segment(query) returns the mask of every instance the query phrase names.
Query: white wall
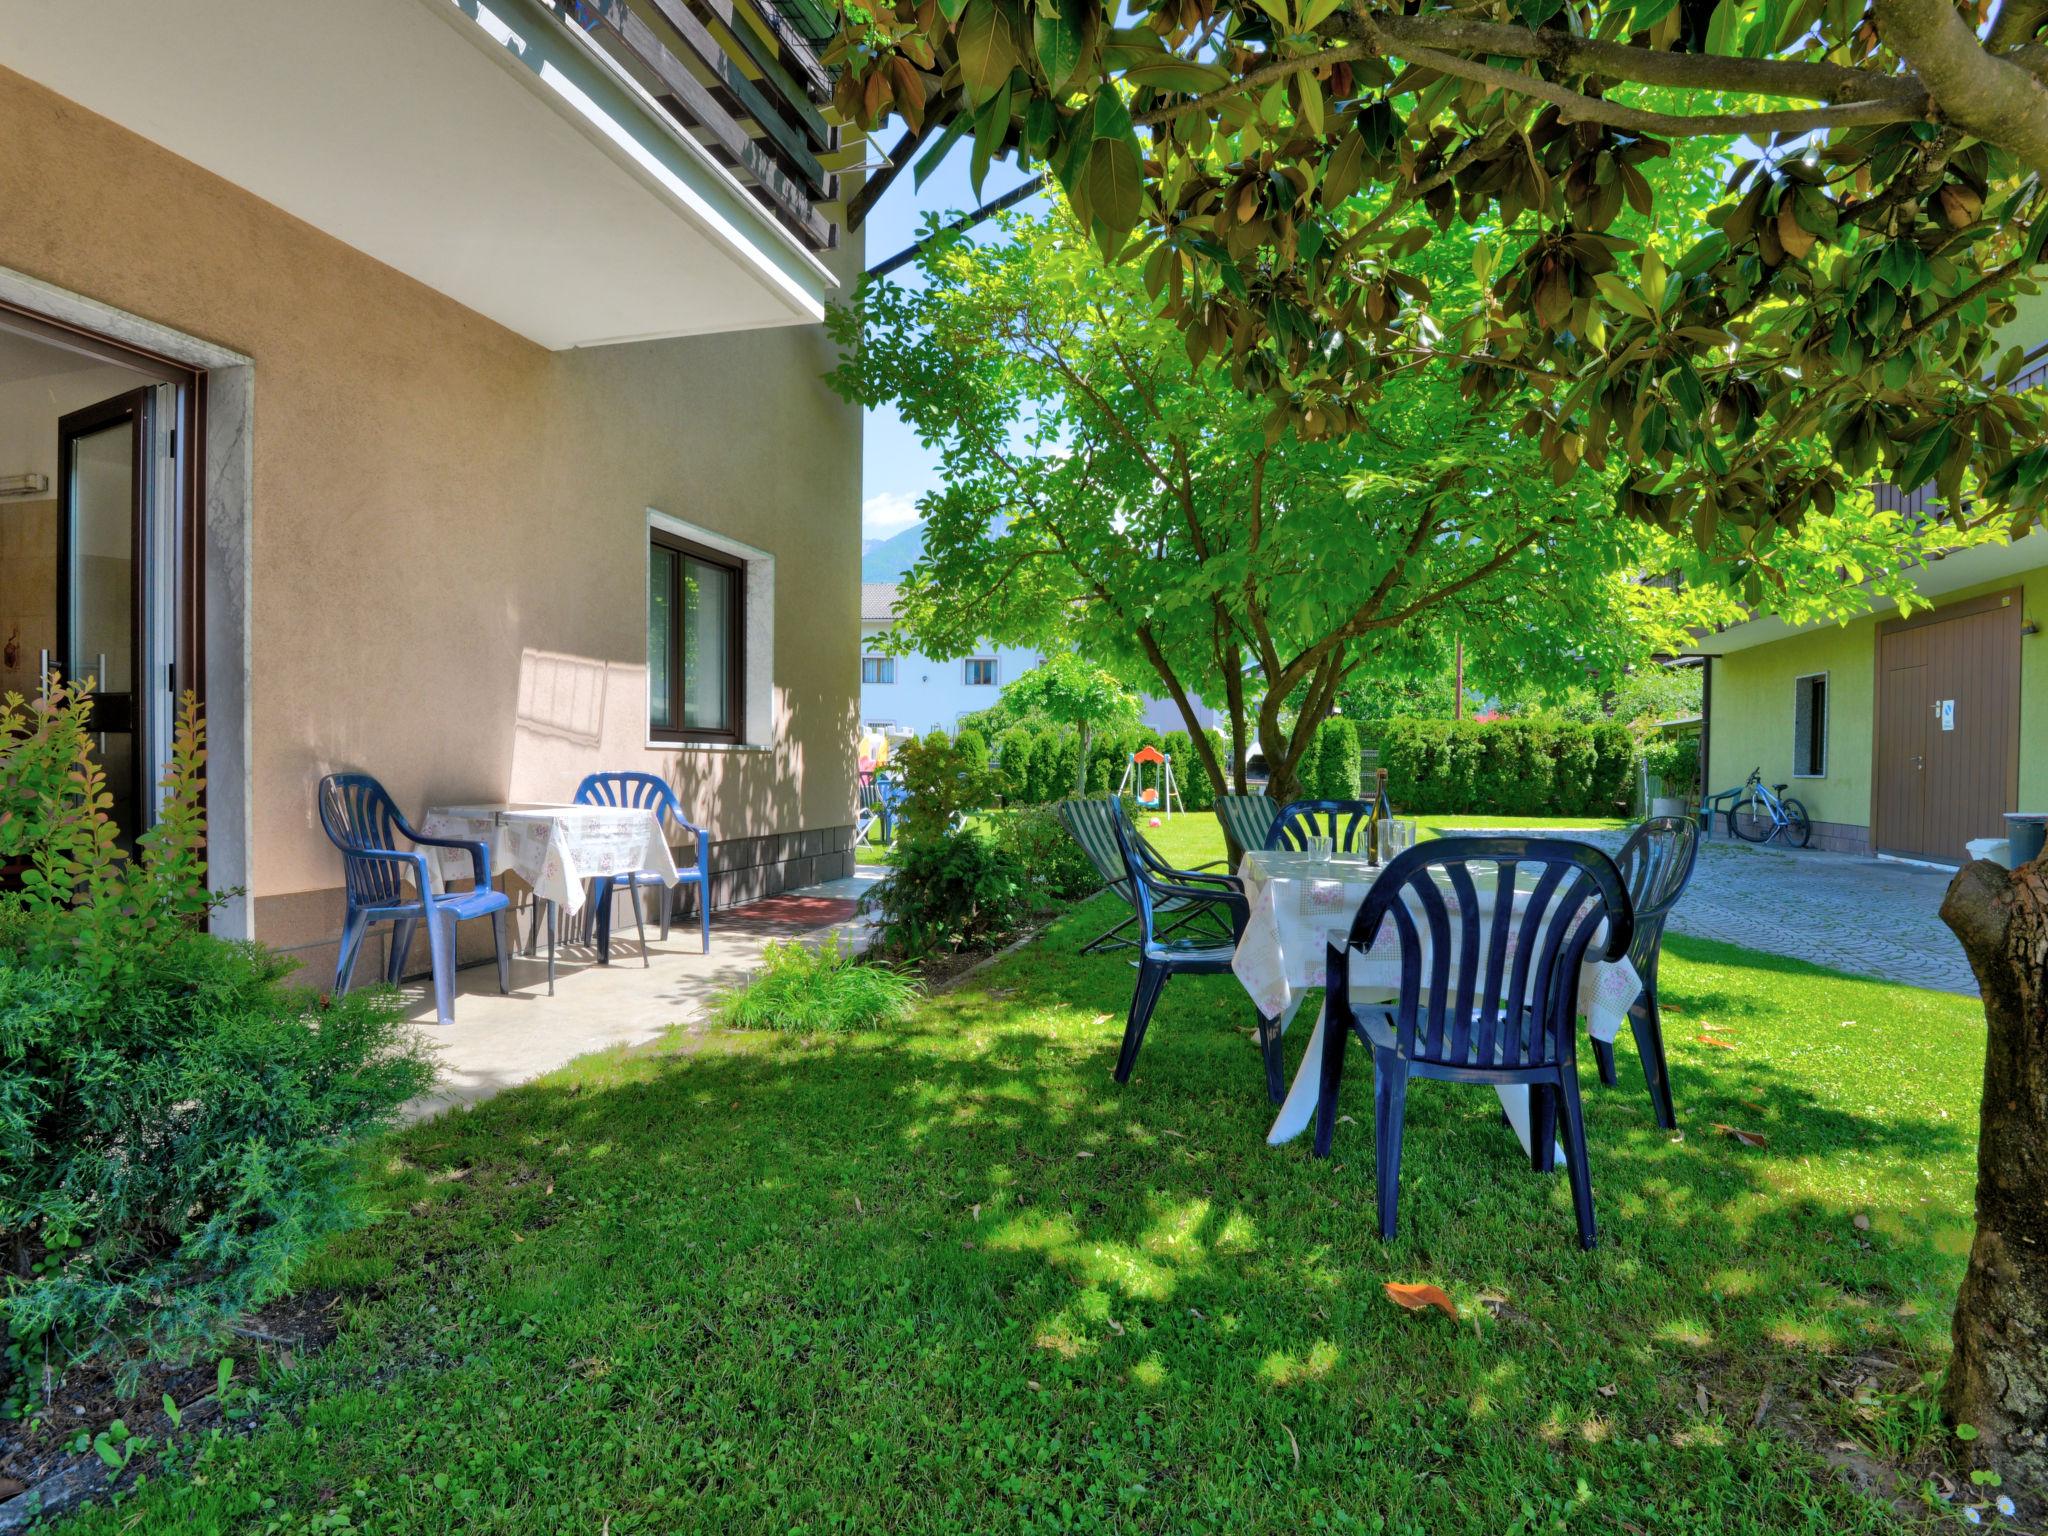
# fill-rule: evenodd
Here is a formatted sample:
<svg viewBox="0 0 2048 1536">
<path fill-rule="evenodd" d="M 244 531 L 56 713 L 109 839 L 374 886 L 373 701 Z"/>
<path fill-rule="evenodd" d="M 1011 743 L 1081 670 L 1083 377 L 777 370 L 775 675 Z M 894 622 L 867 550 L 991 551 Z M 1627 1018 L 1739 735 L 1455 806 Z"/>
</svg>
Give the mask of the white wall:
<svg viewBox="0 0 2048 1536">
<path fill-rule="evenodd" d="M 994 704 L 1002 688 L 1043 660 L 1043 653 L 1032 649 L 988 648 L 976 654 L 998 658 L 998 688 L 965 685 L 965 660 L 939 661 L 917 653 L 896 656 L 895 684 L 861 684 L 861 724 L 908 728 L 922 735 L 935 728 L 952 731 L 960 715 L 985 709 Z M 1170 698 L 1144 698 L 1140 723 L 1159 734 L 1187 728 L 1180 710 Z M 867 656 L 875 639 L 889 628 L 884 622 L 862 622 L 862 654 Z M 1216 726 L 1220 712 L 1196 700 L 1198 715 L 1205 726 Z"/>
<path fill-rule="evenodd" d="M 990 648 L 976 654 L 997 658 L 997 687 L 966 685 L 966 660 L 941 661 L 916 653 L 895 656 L 895 684 L 861 684 L 861 720 L 863 725 L 885 724 L 925 733 L 937 728 L 951 732 L 961 715 L 989 708 L 997 701 L 1001 688 L 1040 663 L 1043 654 L 1032 649 Z M 862 623 L 862 654 L 868 655 L 872 640 L 887 629 L 886 623 Z"/>
</svg>

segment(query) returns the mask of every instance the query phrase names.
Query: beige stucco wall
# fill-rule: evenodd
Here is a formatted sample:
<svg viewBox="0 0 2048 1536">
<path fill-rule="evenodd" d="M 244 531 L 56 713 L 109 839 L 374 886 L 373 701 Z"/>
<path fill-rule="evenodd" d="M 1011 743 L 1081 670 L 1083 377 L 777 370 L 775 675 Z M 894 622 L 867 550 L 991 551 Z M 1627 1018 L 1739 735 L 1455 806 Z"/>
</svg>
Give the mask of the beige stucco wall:
<svg viewBox="0 0 2048 1536">
<path fill-rule="evenodd" d="M 1713 659 L 1708 791 L 1739 785 L 1753 766 L 1762 765 L 1767 782 L 1787 782 L 1816 822 L 1868 829 L 1872 815 L 1873 723 L 1878 622 L 1895 612 L 1890 609 L 1840 625 L 1828 626 Z M 2019 797 L 2022 808 L 2048 807 L 2048 652 L 2040 635 L 2022 638 Z M 1821 779 L 1792 779 L 1795 677 L 1814 672 L 1829 673 L 1830 708 L 1827 775 Z M 1944 594 L 1937 606 L 2019 586 L 2028 621 L 2048 621 L 2048 568 L 2040 568 Z"/>
<path fill-rule="evenodd" d="M 818 326 L 552 354 L 211 175 L 15 75 L 0 70 L 1 264 L 245 354 L 254 360 L 252 604 L 253 890 L 259 938 L 306 943 L 310 906 L 285 899 L 335 887 L 339 865 L 318 830 L 313 787 L 330 770 L 375 771 L 406 807 L 479 798 L 566 798 L 581 773 L 598 766 L 655 768 L 724 839 L 842 826 L 850 820 L 857 696 L 860 416 L 823 385 L 831 347 Z M 650 751 L 645 745 L 645 525 L 650 506 L 764 549 L 777 557 L 772 750 L 756 752 Z M 535 683 L 568 677 L 588 691 L 574 710 Z M 842 270 L 858 270 L 858 239 L 837 255 Z"/>
</svg>

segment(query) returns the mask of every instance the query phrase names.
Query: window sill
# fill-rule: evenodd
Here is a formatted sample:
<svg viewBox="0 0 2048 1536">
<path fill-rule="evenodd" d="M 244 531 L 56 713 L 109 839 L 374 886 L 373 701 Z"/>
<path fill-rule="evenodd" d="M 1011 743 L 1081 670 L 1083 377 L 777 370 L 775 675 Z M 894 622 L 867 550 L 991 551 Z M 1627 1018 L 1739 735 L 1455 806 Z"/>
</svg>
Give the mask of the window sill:
<svg viewBox="0 0 2048 1536">
<path fill-rule="evenodd" d="M 657 739 L 649 737 L 644 744 L 649 751 L 686 753 L 693 752 L 719 753 L 766 753 L 775 750 L 772 744 L 744 742 L 682 741 Z"/>
</svg>

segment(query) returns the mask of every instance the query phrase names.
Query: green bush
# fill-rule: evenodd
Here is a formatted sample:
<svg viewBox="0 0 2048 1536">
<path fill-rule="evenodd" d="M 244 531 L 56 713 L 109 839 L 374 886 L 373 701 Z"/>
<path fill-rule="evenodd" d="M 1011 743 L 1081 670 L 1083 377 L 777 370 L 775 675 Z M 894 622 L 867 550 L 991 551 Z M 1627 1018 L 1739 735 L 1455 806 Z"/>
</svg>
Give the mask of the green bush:
<svg viewBox="0 0 2048 1536">
<path fill-rule="evenodd" d="M 1617 722 L 1602 722 L 1591 727 L 1596 754 L 1596 764 L 1586 803 L 1586 814 L 1601 815 L 1624 814 L 1631 803 L 1640 748 L 1627 726 Z"/>
<path fill-rule="evenodd" d="M 1380 732 L 1379 764 L 1387 770 L 1389 798 L 1402 813 L 1495 815 L 1508 817 L 1612 815 L 1626 808 L 1636 760 L 1636 744 L 1625 726 L 1606 722 L 1587 724 L 1543 720 L 1447 721 L 1401 717 L 1388 722 Z"/>
<path fill-rule="evenodd" d="M 131 1374 L 141 1353 L 176 1354 L 207 1340 L 229 1316 L 277 1296 L 314 1245 L 359 1218 L 345 1165 L 346 1147 L 432 1083 L 432 1064 L 387 992 L 374 988 L 336 1001 L 284 984 L 292 965 L 255 946 L 211 938 L 201 926 L 215 900 L 204 883 L 203 734 L 193 701 L 185 700 L 165 779 L 165 812 L 131 857 L 119 848 L 102 770 L 91 756 L 90 704 L 59 689 L 32 710 L 11 697 L 0 707 L 0 861 L 26 861 L 20 890 L 0 895 L 0 1246 L 7 1258 L 0 1286 L 0 1411 L 22 1400 L 25 1372 L 103 1354 Z"/>
<path fill-rule="evenodd" d="M 1012 930 L 1029 897 L 1028 883 L 1020 864 L 974 824 L 953 831 L 955 818 L 993 803 L 996 776 L 940 732 L 897 749 L 906 795 L 898 819 L 898 836 L 891 853 L 892 874 L 869 899 L 881 915 L 880 942 L 885 952 L 906 957 L 991 945 Z"/>
<path fill-rule="evenodd" d="M 1659 735 L 1652 738 L 1646 750 L 1647 770 L 1660 781 L 1662 795 L 1690 799 L 1699 795 L 1699 737 L 1691 735 Z"/>
<path fill-rule="evenodd" d="M 913 976 L 882 963 L 866 963 L 842 947 L 836 931 L 817 947 L 798 941 L 776 941 L 765 945 L 761 967 L 746 984 L 716 992 L 711 1001 L 712 1016 L 730 1029 L 837 1034 L 871 1028 L 906 1017 L 920 990 Z"/>
<path fill-rule="evenodd" d="M 1039 803 L 1050 803 L 1074 794 L 1079 768 L 1079 739 L 1077 730 L 1052 728 L 1041 739 L 1042 763 L 1045 769 L 1040 782 Z"/>
<path fill-rule="evenodd" d="M 1066 902 L 1091 894 L 1102 885 L 1102 878 L 1052 807 L 1022 807 L 1005 812 L 993 821 L 993 835 L 998 848 L 1015 861 L 1032 887 L 1050 901 Z"/>
<path fill-rule="evenodd" d="M 1313 778 L 1306 773 L 1300 776 L 1304 794 L 1308 798 L 1334 800 L 1354 800 L 1360 797 L 1361 755 L 1356 728 L 1348 719 L 1335 715 L 1317 726 L 1312 745 Z"/>
<path fill-rule="evenodd" d="M 1031 731 L 1020 726 L 1005 729 L 997 739 L 994 760 L 997 787 L 1006 804 L 1019 805 L 1030 803 L 1031 781 L 1035 743 Z"/>
<path fill-rule="evenodd" d="M 981 732 L 970 727 L 961 729 L 956 733 L 955 740 L 962 754 L 979 770 L 985 770 L 990 764 L 990 752 L 986 739 Z"/>
</svg>

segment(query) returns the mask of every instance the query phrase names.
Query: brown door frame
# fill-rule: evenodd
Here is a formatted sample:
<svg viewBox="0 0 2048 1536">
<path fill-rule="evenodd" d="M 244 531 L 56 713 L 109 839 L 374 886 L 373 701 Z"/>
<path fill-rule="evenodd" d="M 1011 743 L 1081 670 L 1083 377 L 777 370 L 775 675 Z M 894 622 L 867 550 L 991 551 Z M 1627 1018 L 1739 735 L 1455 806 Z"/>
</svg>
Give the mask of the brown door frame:
<svg viewBox="0 0 2048 1536">
<path fill-rule="evenodd" d="M 1870 845 L 1873 855 L 1888 846 L 1880 821 L 1882 744 L 1884 740 L 1883 677 L 1884 640 L 1889 636 L 1947 621 L 2005 609 L 2015 611 L 2014 638 L 2019 641 L 2024 620 L 2024 588 L 2017 585 L 1905 616 L 1879 621 L 1873 639 L 1873 696 L 1870 791 L 1871 820 Z M 2024 691 L 2020 684 L 2020 669 L 2016 667 L 2013 707 L 2015 713 L 2014 750 L 2005 767 L 2004 797 L 2007 803 L 2017 805 L 2019 744 L 2022 738 L 2017 717 L 2023 703 Z"/>
</svg>

